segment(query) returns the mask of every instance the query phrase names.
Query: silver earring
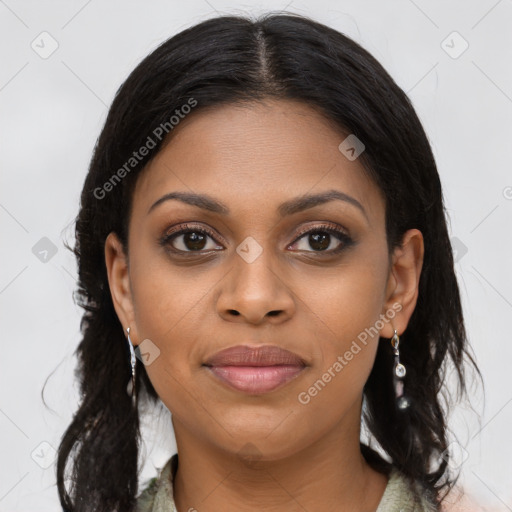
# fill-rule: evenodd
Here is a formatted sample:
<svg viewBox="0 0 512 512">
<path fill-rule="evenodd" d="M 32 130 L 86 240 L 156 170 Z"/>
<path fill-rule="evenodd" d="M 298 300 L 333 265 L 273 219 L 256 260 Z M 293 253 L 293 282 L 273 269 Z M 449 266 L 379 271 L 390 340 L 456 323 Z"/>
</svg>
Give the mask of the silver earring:
<svg viewBox="0 0 512 512">
<path fill-rule="evenodd" d="M 403 380 L 406 374 L 406 367 L 400 362 L 399 347 L 399 337 L 395 328 L 394 334 L 391 340 L 391 344 L 393 348 L 394 356 L 394 370 L 393 379 L 395 391 L 396 402 L 398 409 L 403 410 L 407 409 L 410 405 L 410 399 L 404 395 L 404 385 Z"/>
<path fill-rule="evenodd" d="M 134 407 L 136 404 L 135 380 L 136 376 L 136 358 L 134 348 L 130 338 L 130 326 L 126 329 L 128 336 L 127 341 L 129 346 L 130 352 L 131 376 L 131 378 L 127 386 L 127 391 L 128 395 L 132 397 L 132 400 Z"/>
</svg>

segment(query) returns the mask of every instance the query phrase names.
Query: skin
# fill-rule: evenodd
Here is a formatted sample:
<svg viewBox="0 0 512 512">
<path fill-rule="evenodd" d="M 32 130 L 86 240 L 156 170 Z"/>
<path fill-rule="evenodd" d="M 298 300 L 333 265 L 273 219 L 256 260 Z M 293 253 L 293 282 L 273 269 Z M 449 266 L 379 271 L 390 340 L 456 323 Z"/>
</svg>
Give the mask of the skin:
<svg viewBox="0 0 512 512">
<path fill-rule="evenodd" d="M 128 259 L 114 232 L 105 242 L 105 257 L 113 302 L 122 325 L 131 328 L 131 341 L 136 345 L 148 339 L 161 353 L 145 368 L 161 400 L 171 412 L 180 463 L 173 487 L 178 511 L 271 511 L 337 510 L 376 511 L 388 479 L 368 466 L 359 450 L 362 390 L 373 365 L 379 338 L 375 335 L 308 404 L 299 403 L 298 394 L 308 390 L 350 347 L 357 336 L 398 303 L 402 308 L 381 328 L 380 335 L 391 339 L 394 330 L 404 332 L 416 304 L 424 248 L 422 234 L 414 228 L 404 234 L 402 246 L 389 254 L 385 232 L 385 201 L 378 187 L 366 176 L 360 160 L 349 161 L 337 148 L 346 136 L 309 106 L 292 100 L 267 100 L 263 102 L 224 106 L 192 113 L 174 129 L 170 140 L 137 179 L 129 228 Z M 202 363 L 217 351 L 239 344 L 280 346 L 300 355 L 308 364 L 298 377 L 272 392 L 253 396 L 232 389 L 214 378 Z M 333 189 L 340 191 L 359 201 L 365 212 L 346 201 L 335 200 L 280 218 L 277 206 L 300 195 Z M 183 222 L 212 229 L 217 239 L 207 237 L 200 254 L 182 234 L 166 246 L 187 251 L 181 258 L 158 243 L 167 231 Z M 166 200 L 147 212 L 158 199 L 173 191 L 204 193 L 222 202 L 231 212 L 225 216 L 174 200 Z M 297 237 L 300 228 L 314 228 L 327 223 L 346 229 L 354 243 L 346 246 L 333 234 L 326 252 L 308 242 L 308 234 Z M 235 249 L 251 236 L 263 251 L 249 264 Z M 327 254 L 342 245 L 340 254 Z"/>
</svg>

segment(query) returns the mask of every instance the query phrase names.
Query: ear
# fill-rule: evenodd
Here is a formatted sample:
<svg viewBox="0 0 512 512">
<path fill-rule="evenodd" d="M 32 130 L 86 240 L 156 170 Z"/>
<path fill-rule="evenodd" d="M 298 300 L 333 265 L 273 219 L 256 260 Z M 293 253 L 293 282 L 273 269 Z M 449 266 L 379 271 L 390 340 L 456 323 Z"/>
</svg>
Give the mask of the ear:
<svg viewBox="0 0 512 512">
<path fill-rule="evenodd" d="M 424 243 L 422 233 L 417 229 L 409 229 L 403 236 L 401 246 L 394 250 L 387 284 L 383 314 L 390 311 L 396 312 L 391 322 L 387 322 L 379 334 L 383 337 L 392 338 L 395 328 L 400 336 L 406 330 L 408 323 L 417 303 L 419 282 L 423 263 L 424 249 Z"/>
<path fill-rule="evenodd" d="M 138 344 L 134 341 L 137 339 L 135 319 L 129 275 L 128 261 L 122 245 L 117 235 L 112 231 L 107 237 L 105 243 L 105 260 L 110 291 L 115 310 L 126 335 L 126 328 L 130 326 L 130 337 L 134 345 Z"/>
</svg>

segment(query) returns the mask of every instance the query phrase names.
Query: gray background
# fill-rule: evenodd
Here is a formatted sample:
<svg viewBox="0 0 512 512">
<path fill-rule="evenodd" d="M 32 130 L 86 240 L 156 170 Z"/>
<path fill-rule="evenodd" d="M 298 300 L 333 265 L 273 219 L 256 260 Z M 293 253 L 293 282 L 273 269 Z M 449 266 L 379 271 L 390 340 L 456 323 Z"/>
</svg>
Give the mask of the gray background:
<svg viewBox="0 0 512 512">
<path fill-rule="evenodd" d="M 47 511 L 59 509 L 54 476 L 53 452 L 76 407 L 78 395 L 73 376 L 75 364 L 73 353 L 79 340 L 80 311 L 71 298 L 75 285 L 75 261 L 62 242 L 73 242 L 72 225 L 90 156 L 115 91 L 137 63 L 162 41 L 185 28 L 218 13 L 259 13 L 269 9 L 285 9 L 310 16 L 354 38 L 378 59 L 410 97 L 426 129 L 436 157 L 444 189 L 469 334 L 486 383 L 484 408 L 482 391 L 473 391 L 476 412 L 459 406 L 450 423 L 462 446 L 454 444 L 455 463 L 463 465 L 461 483 L 481 510 L 512 510 L 512 448 L 509 436 L 512 414 L 510 319 L 512 311 L 512 274 L 510 270 L 512 196 L 511 151 L 512 77 L 512 0 L 452 1 L 398 0 L 388 1 L 242 2 L 218 0 L 164 1 L 30 1 L 0 0 L 0 138 L 2 145 L 0 156 L 0 294 L 1 348 L 0 365 L 0 511 Z M 167 410 L 157 420 L 145 420 L 145 449 L 148 457 L 142 478 L 150 478 L 176 449 Z M 41 401 L 41 388 L 50 374 L 45 395 L 48 408 Z"/>
</svg>

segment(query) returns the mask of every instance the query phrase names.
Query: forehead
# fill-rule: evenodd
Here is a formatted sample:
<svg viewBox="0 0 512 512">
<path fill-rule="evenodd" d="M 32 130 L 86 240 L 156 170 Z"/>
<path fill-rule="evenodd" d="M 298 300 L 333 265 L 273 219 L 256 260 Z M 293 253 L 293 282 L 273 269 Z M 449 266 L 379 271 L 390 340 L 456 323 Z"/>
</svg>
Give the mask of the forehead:
<svg viewBox="0 0 512 512">
<path fill-rule="evenodd" d="M 171 137 L 138 178 L 134 196 L 133 213 L 147 211 L 159 197 L 174 190 L 208 194 L 229 205 L 233 211 L 251 211 L 258 215 L 266 208 L 290 198 L 334 188 L 352 196 L 362 203 L 369 216 L 379 217 L 383 215 L 384 202 L 381 192 L 367 175 L 362 164 L 357 160 L 350 161 L 340 151 L 338 147 L 348 134 L 344 133 L 307 104 L 291 100 L 266 100 L 262 102 L 224 105 L 197 111 L 185 118 L 171 133 Z"/>
</svg>

